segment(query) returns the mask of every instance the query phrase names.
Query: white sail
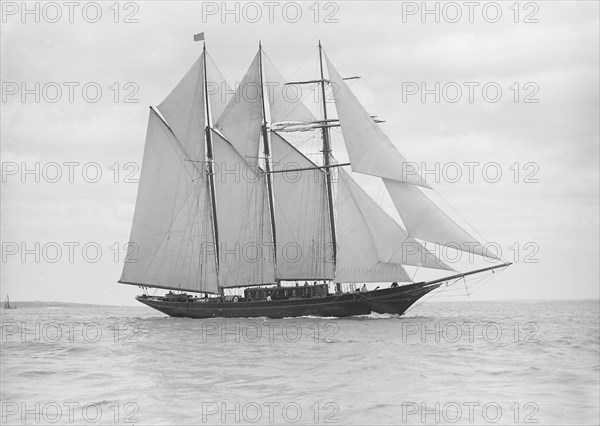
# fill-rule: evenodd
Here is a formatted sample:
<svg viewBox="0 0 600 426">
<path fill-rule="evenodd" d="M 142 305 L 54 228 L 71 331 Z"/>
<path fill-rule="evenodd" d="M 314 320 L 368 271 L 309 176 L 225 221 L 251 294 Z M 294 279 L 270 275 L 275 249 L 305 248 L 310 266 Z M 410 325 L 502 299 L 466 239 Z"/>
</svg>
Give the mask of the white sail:
<svg viewBox="0 0 600 426">
<path fill-rule="evenodd" d="M 308 109 L 302 101 L 301 97 L 302 93 L 301 89 L 292 85 L 285 86 L 287 82 L 283 77 L 268 56 L 263 53 L 263 62 L 265 89 L 268 93 L 271 121 L 274 124 L 284 122 L 309 123 L 317 120 Z"/>
<path fill-rule="evenodd" d="M 259 54 L 257 54 L 222 114 L 216 123 L 215 128 L 222 132 L 228 140 L 242 156 L 245 161 L 252 164 L 258 164 L 259 148 L 261 137 L 261 131 L 263 119 L 262 114 L 262 106 L 261 85 L 259 61 Z"/>
<path fill-rule="evenodd" d="M 205 138 L 204 134 L 205 130 L 204 81 L 203 70 L 203 55 L 201 55 L 178 84 L 161 104 L 157 108 L 163 116 L 188 155 L 190 160 L 204 160 Z"/>
<path fill-rule="evenodd" d="M 194 158 L 204 158 L 205 144 L 200 142 L 204 140 L 205 125 L 204 64 L 204 54 L 202 54 L 178 84 L 158 107 L 158 109 L 188 153 Z M 219 118 L 232 96 L 231 91 L 228 84 L 211 58 L 207 54 L 207 82 L 212 121 L 215 122 Z"/>
<path fill-rule="evenodd" d="M 341 185 L 346 185 L 353 199 L 359 208 L 370 230 L 380 261 L 387 263 L 397 263 L 405 265 L 418 266 L 437 269 L 455 271 L 426 249 L 418 242 L 412 238 L 352 179 L 342 168 L 340 172 Z"/>
<path fill-rule="evenodd" d="M 491 250 L 486 250 L 485 246 L 467 232 L 449 217 L 418 188 L 398 181 L 384 179 L 385 185 L 408 232 L 412 237 L 487 257 L 500 260 Z"/>
<path fill-rule="evenodd" d="M 336 107 L 344 140 L 352 166 L 352 171 L 400 181 L 425 187 L 430 187 L 418 173 L 416 163 L 409 163 L 377 125 L 345 83 L 330 61 L 326 57 L 332 88 L 333 96 L 336 102 Z"/>
<path fill-rule="evenodd" d="M 212 123 L 217 122 L 228 103 L 233 96 L 233 92 L 227 82 L 209 54 L 207 52 L 207 59 L 206 63 L 207 71 L 207 83 L 210 106 L 210 112 Z"/>
<path fill-rule="evenodd" d="M 266 186 L 262 171 L 244 159 L 230 143 L 213 131 L 213 147 L 215 167 L 214 182 L 215 186 L 219 243 L 219 282 L 222 287 L 232 287 L 268 283 L 273 283 L 275 279 L 274 259 L 268 207 L 265 202 Z"/>
<path fill-rule="evenodd" d="M 329 223 L 325 173 L 321 169 L 272 173 L 277 247 L 277 270 L 279 279 L 333 279 L 333 249 L 331 241 L 331 229 Z M 272 162 L 274 171 L 287 170 L 316 167 L 317 166 L 274 131 L 271 135 Z"/>
<path fill-rule="evenodd" d="M 356 200 L 348 183 L 349 179 L 342 177 L 339 181 L 337 188 L 337 219 L 336 224 L 338 248 L 337 255 L 336 282 L 389 282 L 393 281 L 404 282 L 411 281 L 401 264 L 382 262 L 376 246 L 376 240 L 372 233 L 368 223 Z"/>
<path fill-rule="evenodd" d="M 190 156 L 183 144 L 178 141 L 156 113 L 151 109 L 135 210 L 127 257 L 120 281 L 132 284 L 196 291 L 217 292 L 217 281 L 208 190 L 204 165 L 200 163 L 187 161 Z M 198 144 L 204 143 L 202 138 Z"/>
</svg>

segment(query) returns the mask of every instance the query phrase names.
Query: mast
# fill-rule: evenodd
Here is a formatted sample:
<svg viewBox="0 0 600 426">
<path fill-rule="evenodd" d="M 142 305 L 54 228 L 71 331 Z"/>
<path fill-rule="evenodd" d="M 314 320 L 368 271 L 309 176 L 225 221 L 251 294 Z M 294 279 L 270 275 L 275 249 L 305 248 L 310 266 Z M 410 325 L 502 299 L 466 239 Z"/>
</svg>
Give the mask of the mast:
<svg viewBox="0 0 600 426">
<path fill-rule="evenodd" d="M 328 202 L 330 220 L 331 234 L 333 249 L 333 263 L 334 277 L 337 263 L 337 243 L 335 225 L 332 184 L 330 163 L 331 153 L 329 129 L 327 126 L 323 126 L 322 129 L 324 168 L 325 167 Z M 322 47 L 319 39 L 318 47 L 319 51 L 320 77 L 321 93 L 323 112 L 323 118 L 326 123 L 328 119 L 325 94 L 325 84 L 323 68 Z"/>
<path fill-rule="evenodd" d="M 205 128 L 207 152 L 208 174 L 208 181 L 211 197 L 212 217 L 212 221 L 214 237 L 215 250 L 216 270 L 217 281 L 219 281 L 219 268 L 220 264 L 218 226 L 215 191 L 214 176 L 214 161 L 213 156 L 212 133 L 210 113 L 207 76 L 206 57 L 206 46 L 204 41 L 203 46 L 203 65 L 204 69 L 203 76 L 204 84 L 205 106 L 206 128 Z M 223 291 L 222 287 L 218 286 L 221 293 Z"/>
<path fill-rule="evenodd" d="M 263 122 L 261 130 L 264 148 L 265 164 L 265 175 L 269 204 L 273 249 L 275 272 L 277 277 L 277 248 L 276 229 L 274 203 L 271 172 L 270 167 L 270 148 L 268 135 L 266 111 L 265 103 L 263 75 L 262 54 L 262 46 L 259 40 L 259 62 L 260 84 Z M 279 284 L 279 280 L 277 280 L 278 286 Z"/>
</svg>

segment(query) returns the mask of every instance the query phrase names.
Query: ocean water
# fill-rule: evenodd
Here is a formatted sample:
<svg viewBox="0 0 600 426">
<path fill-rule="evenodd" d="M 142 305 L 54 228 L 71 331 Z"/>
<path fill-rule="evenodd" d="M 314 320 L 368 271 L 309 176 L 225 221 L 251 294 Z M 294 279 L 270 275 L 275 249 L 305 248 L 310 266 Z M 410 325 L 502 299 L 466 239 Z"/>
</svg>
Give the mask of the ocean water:
<svg viewBox="0 0 600 426">
<path fill-rule="evenodd" d="M 528 301 L 524 302 L 429 302 L 414 308 L 402 317 L 375 314 L 358 318 L 231 319 L 198 320 L 169 318 L 146 307 L 24 308 L 2 311 L 1 380 L 2 424 L 479 424 L 599 424 L 599 301 Z"/>
</svg>

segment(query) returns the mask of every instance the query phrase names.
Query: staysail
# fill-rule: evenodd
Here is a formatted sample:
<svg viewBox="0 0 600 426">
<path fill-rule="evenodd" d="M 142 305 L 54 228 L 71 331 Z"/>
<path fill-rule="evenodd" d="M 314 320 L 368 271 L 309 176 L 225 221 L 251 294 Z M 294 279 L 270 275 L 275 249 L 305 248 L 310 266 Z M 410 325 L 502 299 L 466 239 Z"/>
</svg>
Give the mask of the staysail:
<svg viewBox="0 0 600 426">
<path fill-rule="evenodd" d="M 381 177 L 405 225 L 410 237 L 416 238 L 499 260 L 498 257 L 464 230 L 435 205 L 423 192 L 432 189 L 418 173 L 416 164 L 407 162 L 363 107 L 327 58 L 328 69 L 343 137 L 352 165 L 352 171 Z M 415 186 L 424 187 L 423 191 Z"/>
<path fill-rule="evenodd" d="M 273 170 L 278 172 L 273 174 L 274 207 L 277 226 L 277 261 L 278 279 L 333 279 L 333 266 L 331 231 L 328 217 L 325 173 L 277 133 L 271 132 L 271 142 Z M 283 170 L 291 170 L 288 172 L 278 173 Z M 291 171 L 299 169 L 311 169 L 307 170 Z"/>
<path fill-rule="evenodd" d="M 408 232 L 412 237 L 460 250 L 499 260 L 502 260 L 491 250 L 487 250 L 485 246 L 456 223 L 419 189 L 411 185 L 388 179 L 384 179 L 385 185 Z"/>
<path fill-rule="evenodd" d="M 338 183 L 337 192 L 337 230 L 338 246 L 336 275 L 335 282 L 388 282 L 392 281 L 405 282 L 411 281 L 401 264 L 382 262 L 377 251 L 375 240 L 364 215 L 354 197 L 346 179 L 342 177 Z"/>
<path fill-rule="evenodd" d="M 191 155 L 156 113 L 151 109 L 149 120 L 146 141 L 128 252 L 120 282 L 144 286 L 177 289 L 214 293 L 218 291 L 212 234 L 209 198 L 204 164 L 198 161 L 199 149 Z M 198 143 L 203 143 L 203 137 Z"/>
<path fill-rule="evenodd" d="M 409 163 L 374 121 L 349 88 L 326 56 L 332 90 L 336 103 L 336 107 L 344 140 L 352 166 L 352 171 L 385 178 L 392 179 L 424 187 L 430 187 L 420 176 L 414 163 Z"/>
<path fill-rule="evenodd" d="M 405 265 L 418 266 L 436 269 L 455 271 L 439 259 L 432 253 L 428 251 L 418 242 L 412 238 L 352 179 L 342 168 L 340 174 L 340 179 L 347 189 L 361 212 L 370 231 L 377 251 L 379 260 L 386 263 L 397 263 Z"/>
</svg>

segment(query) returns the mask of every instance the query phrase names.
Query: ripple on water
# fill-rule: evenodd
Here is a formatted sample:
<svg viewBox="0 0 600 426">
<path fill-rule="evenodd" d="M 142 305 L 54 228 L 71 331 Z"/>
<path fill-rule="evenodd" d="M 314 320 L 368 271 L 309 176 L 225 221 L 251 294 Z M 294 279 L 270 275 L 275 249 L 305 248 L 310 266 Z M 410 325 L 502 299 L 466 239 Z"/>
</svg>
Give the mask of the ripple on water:
<svg viewBox="0 0 600 426">
<path fill-rule="evenodd" d="M 106 411 L 115 401 L 121 405 L 133 402 L 139 409 L 135 415 L 141 424 L 197 424 L 202 417 L 202 403 L 213 402 L 225 403 L 229 409 L 237 403 L 297 402 L 303 410 L 302 424 L 312 423 L 313 404 L 334 404 L 335 418 L 342 424 L 397 424 L 402 417 L 402 403 L 497 402 L 509 414 L 511 404 L 535 403 L 538 408 L 535 418 L 541 423 L 598 423 L 599 369 L 598 304 L 585 302 L 495 303 L 432 303 L 419 306 L 404 317 L 371 315 L 342 319 L 309 317 L 275 320 L 265 318 L 193 320 L 166 317 L 144 308 L 65 308 L 61 310 L 20 310 L 26 313 L 10 313 L 12 320 L 40 322 L 96 322 L 101 325 L 102 337 L 96 342 L 85 341 L 78 334 L 72 342 L 65 335 L 59 342 L 23 341 L 21 335 L 7 336 L 1 347 L 2 401 L 57 401 L 98 402 Z M 500 327 L 503 336 L 497 343 L 478 335 L 470 341 L 465 324 L 492 322 Z M 464 334 L 456 342 L 438 333 L 448 323 L 459 324 Z M 251 323 L 263 333 L 258 339 L 237 331 Z M 219 327 L 215 333 L 207 333 L 208 322 Z M 298 330 L 302 333 L 297 341 L 291 333 Z M 524 329 L 528 323 L 534 323 L 538 328 Z M 409 333 L 411 325 L 417 326 L 417 333 Z M 135 324 L 136 328 L 124 329 L 125 324 Z M 515 339 L 515 323 L 520 333 Z M 508 423 L 513 419 L 503 418 L 501 423 Z M 423 329 L 434 332 L 424 336 Z"/>
</svg>

